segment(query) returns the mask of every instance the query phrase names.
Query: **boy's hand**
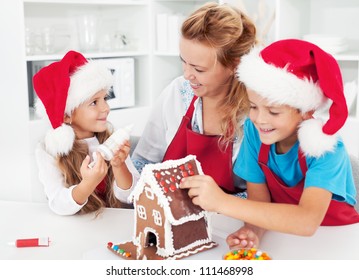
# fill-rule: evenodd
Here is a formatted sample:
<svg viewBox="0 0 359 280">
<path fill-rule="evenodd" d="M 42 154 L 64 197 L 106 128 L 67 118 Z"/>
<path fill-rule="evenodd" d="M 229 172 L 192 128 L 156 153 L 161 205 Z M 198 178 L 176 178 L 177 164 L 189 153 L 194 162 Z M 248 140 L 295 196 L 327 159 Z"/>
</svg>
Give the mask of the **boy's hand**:
<svg viewBox="0 0 359 280">
<path fill-rule="evenodd" d="M 192 200 L 195 205 L 199 205 L 203 209 L 209 211 L 217 212 L 218 202 L 222 200 L 225 194 L 216 183 L 212 177 L 205 175 L 196 175 L 188 177 L 182 179 L 180 186 L 180 188 L 184 189 L 188 189 L 188 194 Z"/>
<path fill-rule="evenodd" d="M 228 245 L 231 250 L 243 248 L 249 248 L 258 247 L 259 245 L 259 237 L 255 231 L 251 228 L 246 226 L 244 226 L 232 234 L 230 234 L 226 239 L 226 241 Z"/>
</svg>

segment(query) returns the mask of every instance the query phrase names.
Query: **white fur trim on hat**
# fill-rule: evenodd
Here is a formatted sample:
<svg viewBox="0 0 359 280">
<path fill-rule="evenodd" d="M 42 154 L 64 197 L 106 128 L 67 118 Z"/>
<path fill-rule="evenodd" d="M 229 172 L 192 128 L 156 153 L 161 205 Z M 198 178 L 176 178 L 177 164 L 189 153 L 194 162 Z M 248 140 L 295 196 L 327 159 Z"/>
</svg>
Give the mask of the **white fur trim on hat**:
<svg viewBox="0 0 359 280">
<path fill-rule="evenodd" d="M 320 119 L 309 119 L 302 122 L 298 131 L 298 137 L 301 149 L 306 156 L 316 157 L 317 158 L 321 156 L 325 153 L 334 151 L 335 147 L 337 143 L 337 134 L 330 135 L 323 133 L 322 129 L 323 125 L 323 121 Z"/>
<path fill-rule="evenodd" d="M 319 86 L 311 80 L 301 79 L 292 73 L 288 72 L 286 68 L 280 68 L 266 63 L 260 55 L 258 48 L 254 48 L 246 55 L 242 57 L 237 72 L 239 80 L 245 84 L 245 86 L 255 91 L 256 93 L 265 98 L 270 102 L 278 104 L 285 104 L 300 109 L 303 113 L 320 108 L 324 104 L 326 103 L 326 99 L 323 94 Z"/>
<path fill-rule="evenodd" d="M 52 129 L 48 131 L 45 137 L 45 143 L 46 151 L 50 154 L 55 157 L 58 155 L 67 155 L 72 149 L 75 138 L 75 134 L 72 127 L 71 126 L 64 123 L 59 127 L 55 129 Z"/>
<path fill-rule="evenodd" d="M 113 84 L 113 77 L 110 70 L 103 61 L 99 60 L 89 60 L 87 63 L 77 69 L 75 73 L 70 77 L 70 83 L 66 105 L 65 113 L 70 116 L 72 111 L 99 91 L 103 89 L 108 90 Z"/>
</svg>

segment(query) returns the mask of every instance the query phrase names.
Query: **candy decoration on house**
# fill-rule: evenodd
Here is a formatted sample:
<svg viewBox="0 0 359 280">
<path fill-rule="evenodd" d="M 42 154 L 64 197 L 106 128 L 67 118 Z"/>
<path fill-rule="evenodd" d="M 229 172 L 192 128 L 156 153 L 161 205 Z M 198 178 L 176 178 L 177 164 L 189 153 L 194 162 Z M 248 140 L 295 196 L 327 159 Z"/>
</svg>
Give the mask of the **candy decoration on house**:
<svg viewBox="0 0 359 280">
<path fill-rule="evenodd" d="M 134 204 L 135 219 L 133 240 L 125 243 L 115 244 L 109 241 L 108 249 L 124 259 L 180 259 L 212 248 L 218 245 L 211 238 L 208 213 L 198 206 L 193 204 L 188 194 L 188 190 L 180 189 L 179 185 L 182 178 L 198 174 L 203 174 L 200 164 L 192 154 L 186 157 L 178 160 L 169 160 L 162 163 L 146 165 L 143 170 L 141 176 L 130 197 Z M 129 253 L 124 255 L 123 252 Z"/>
</svg>

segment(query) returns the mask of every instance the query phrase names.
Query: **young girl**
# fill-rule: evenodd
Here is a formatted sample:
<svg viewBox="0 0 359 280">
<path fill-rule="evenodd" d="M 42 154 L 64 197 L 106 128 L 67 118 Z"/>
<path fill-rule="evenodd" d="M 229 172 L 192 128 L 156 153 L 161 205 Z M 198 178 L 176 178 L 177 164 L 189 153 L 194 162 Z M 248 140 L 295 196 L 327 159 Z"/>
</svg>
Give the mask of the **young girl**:
<svg viewBox="0 0 359 280">
<path fill-rule="evenodd" d="M 110 163 L 106 162 L 95 149 L 110 136 L 112 131 L 107 120 L 110 109 L 106 101 L 108 90 L 111 86 L 113 81 L 110 71 L 99 61 L 87 61 L 81 54 L 71 50 L 61 60 L 41 69 L 33 78 L 34 89 L 45 108 L 53 129 L 47 132 L 44 142 L 39 144 L 36 150 L 36 157 L 39 169 L 39 177 L 44 186 L 50 209 L 60 215 L 71 215 L 77 213 L 99 212 L 102 207 L 117 207 L 126 206 L 127 198 L 139 176 L 129 157 L 130 145 L 128 141 L 116 152 Z M 90 169 L 91 156 L 95 151 L 97 158 L 94 166 Z"/>
<path fill-rule="evenodd" d="M 295 39 L 279 41 L 268 46 L 259 53 L 256 48 L 242 58 L 238 70 L 239 79 L 247 88 L 250 105 L 249 117 L 244 124 L 244 137 L 234 169 L 235 173 L 247 181 L 248 201 L 227 195 L 218 188 L 210 176 L 197 176 L 186 178 L 182 184 L 182 188 L 188 188 L 194 203 L 209 211 L 215 211 L 244 221 L 245 225 L 226 239 L 231 248 L 258 246 L 265 229 L 306 236 L 313 235 L 320 225 L 345 225 L 359 222 L 359 216 L 354 207 L 356 194 L 349 157 L 342 141 L 334 134 L 343 126 L 348 114 L 339 67 L 333 57 L 311 43 Z M 324 106 L 327 101 L 332 101 L 328 121 L 324 124 L 318 119 L 313 118 L 314 111 Z"/>
<path fill-rule="evenodd" d="M 201 163 L 204 171 L 212 176 L 221 187 L 228 193 L 236 193 L 241 191 L 240 182 L 233 172 L 232 163 L 236 158 L 242 136 L 242 127 L 244 118 L 249 108 L 244 86 L 240 84 L 235 75 L 237 66 L 241 56 L 249 52 L 256 42 L 256 30 L 252 21 L 243 13 L 226 4 L 206 3 L 191 14 L 182 24 L 180 46 L 180 57 L 183 67 L 183 76 L 178 77 L 166 87 L 157 102 L 142 136 L 131 158 L 140 171 L 145 164 L 159 162 L 170 159 L 178 159 L 193 153 Z"/>
</svg>

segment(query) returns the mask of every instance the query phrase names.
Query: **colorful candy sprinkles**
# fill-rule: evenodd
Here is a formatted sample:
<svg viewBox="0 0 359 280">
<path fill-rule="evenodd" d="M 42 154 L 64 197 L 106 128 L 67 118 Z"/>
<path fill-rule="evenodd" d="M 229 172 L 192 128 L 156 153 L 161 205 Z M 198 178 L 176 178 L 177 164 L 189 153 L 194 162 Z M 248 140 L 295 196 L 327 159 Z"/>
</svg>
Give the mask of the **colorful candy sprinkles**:
<svg viewBox="0 0 359 280">
<path fill-rule="evenodd" d="M 171 174 L 168 170 L 164 170 L 156 171 L 154 175 L 162 189 L 165 194 L 169 192 L 169 191 L 174 192 L 178 189 L 181 179 L 185 177 L 192 176 L 195 174 L 194 167 L 191 163 L 186 163 L 181 165 L 177 168 L 173 169 L 173 174 Z"/>
<path fill-rule="evenodd" d="M 255 248 L 251 248 L 249 249 L 245 249 L 233 250 L 224 255 L 224 260 L 271 260 L 271 259 L 267 253 L 262 251 Z"/>
<path fill-rule="evenodd" d="M 107 246 L 117 253 L 127 258 L 130 258 L 131 257 L 131 253 L 130 252 L 126 252 L 126 251 L 120 248 L 119 247 L 118 245 L 114 245 L 112 242 L 108 242 Z"/>
</svg>

